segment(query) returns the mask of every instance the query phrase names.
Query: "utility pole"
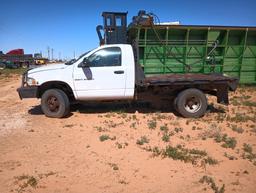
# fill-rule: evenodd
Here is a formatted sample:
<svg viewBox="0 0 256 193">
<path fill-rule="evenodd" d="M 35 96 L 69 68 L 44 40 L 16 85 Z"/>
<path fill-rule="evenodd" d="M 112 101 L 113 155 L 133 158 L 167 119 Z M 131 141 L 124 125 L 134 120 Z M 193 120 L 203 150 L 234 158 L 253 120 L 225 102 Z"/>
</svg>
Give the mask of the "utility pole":
<svg viewBox="0 0 256 193">
<path fill-rule="evenodd" d="M 59 60 L 61 60 L 61 52 L 59 52 Z"/>
<path fill-rule="evenodd" d="M 51 51 L 52 59 L 53 61 L 53 53 L 54 49 L 52 47 Z"/>
<path fill-rule="evenodd" d="M 74 50 L 74 54 L 73 58 L 75 59 L 76 58 L 76 54 Z"/>
<path fill-rule="evenodd" d="M 50 59 L 50 48 L 51 47 L 47 46 L 48 59 L 49 61 Z"/>
</svg>

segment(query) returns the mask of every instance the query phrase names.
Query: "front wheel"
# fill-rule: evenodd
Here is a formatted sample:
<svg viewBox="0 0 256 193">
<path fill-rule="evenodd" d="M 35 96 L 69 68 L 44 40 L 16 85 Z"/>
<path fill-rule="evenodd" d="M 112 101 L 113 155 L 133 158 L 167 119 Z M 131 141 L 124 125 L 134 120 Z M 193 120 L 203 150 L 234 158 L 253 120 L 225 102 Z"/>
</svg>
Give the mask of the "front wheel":
<svg viewBox="0 0 256 193">
<path fill-rule="evenodd" d="M 47 117 L 60 118 L 64 117 L 69 113 L 70 109 L 70 105 L 69 100 L 66 94 L 62 90 L 58 89 L 50 89 L 46 91 L 45 91 L 41 99 L 41 107 L 43 112 Z"/>
<path fill-rule="evenodd" d="M 187 89 L 178 94 L 176 101 L 176 107 L 178 112 L 183 116 L 187 118 L 197 118 L 203 116 L 205 113 L 208 105 L 207 103 L 207 99 L 204 93 L 198 89 L 190 88 L 191 89 Z"/>
</svg>

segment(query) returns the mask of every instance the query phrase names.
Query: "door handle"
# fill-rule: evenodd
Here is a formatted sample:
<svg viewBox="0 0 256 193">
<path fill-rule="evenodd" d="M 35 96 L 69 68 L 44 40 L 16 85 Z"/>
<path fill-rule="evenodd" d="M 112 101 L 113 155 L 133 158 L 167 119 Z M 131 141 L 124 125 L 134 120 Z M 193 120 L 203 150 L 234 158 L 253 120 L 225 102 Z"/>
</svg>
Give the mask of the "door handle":
<svg viewBox="0 0 256 193">
<path fill-rule="evenodd" d="M 124 71 L 122 70 L 118 70 L 120 71 L 114 71 L 115 74 L 124 74 Z"/>
</svg>

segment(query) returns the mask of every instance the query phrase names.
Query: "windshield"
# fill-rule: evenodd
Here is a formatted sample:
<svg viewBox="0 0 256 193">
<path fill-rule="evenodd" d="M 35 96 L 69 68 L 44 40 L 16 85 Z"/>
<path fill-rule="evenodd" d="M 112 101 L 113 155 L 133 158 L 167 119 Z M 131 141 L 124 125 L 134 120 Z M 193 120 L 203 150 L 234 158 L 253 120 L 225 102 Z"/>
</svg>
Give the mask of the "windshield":
<svg viewBox="0 0 256 193">
<path fill-rule="evenodd" d="M 81 55 L 76 59 L 72 59 L 65 63 L 65 65 L 72 65 L 73 64 L 83 57 L 91 51 L 92 50 L 88 51 Z"/>
</svg>

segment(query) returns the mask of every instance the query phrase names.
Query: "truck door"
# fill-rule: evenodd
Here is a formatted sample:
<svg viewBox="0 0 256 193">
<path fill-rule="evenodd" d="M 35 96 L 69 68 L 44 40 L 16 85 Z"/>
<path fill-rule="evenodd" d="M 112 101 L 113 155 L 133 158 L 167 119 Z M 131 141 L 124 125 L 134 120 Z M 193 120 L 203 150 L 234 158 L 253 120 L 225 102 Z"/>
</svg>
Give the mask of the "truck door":
<svg viewBox="0 0 256 193">
<path fill-rule="evenodd" d="M 77 64 L 74 68 L 73 78 L 74 80 L 74 85 L 78 100 L 79 99 L 89 99 L 93 100 L 108 99 L 113 99 L 118 98 L 116 99 L 124 98 L 125 95 L 126 75 L 125 67 L 122 64 L 122 55 L 120 47 L 106 47 L 96 51 L 89 56 L 83 59 L 83 64 L 85 65 Z"/>
</svg>

